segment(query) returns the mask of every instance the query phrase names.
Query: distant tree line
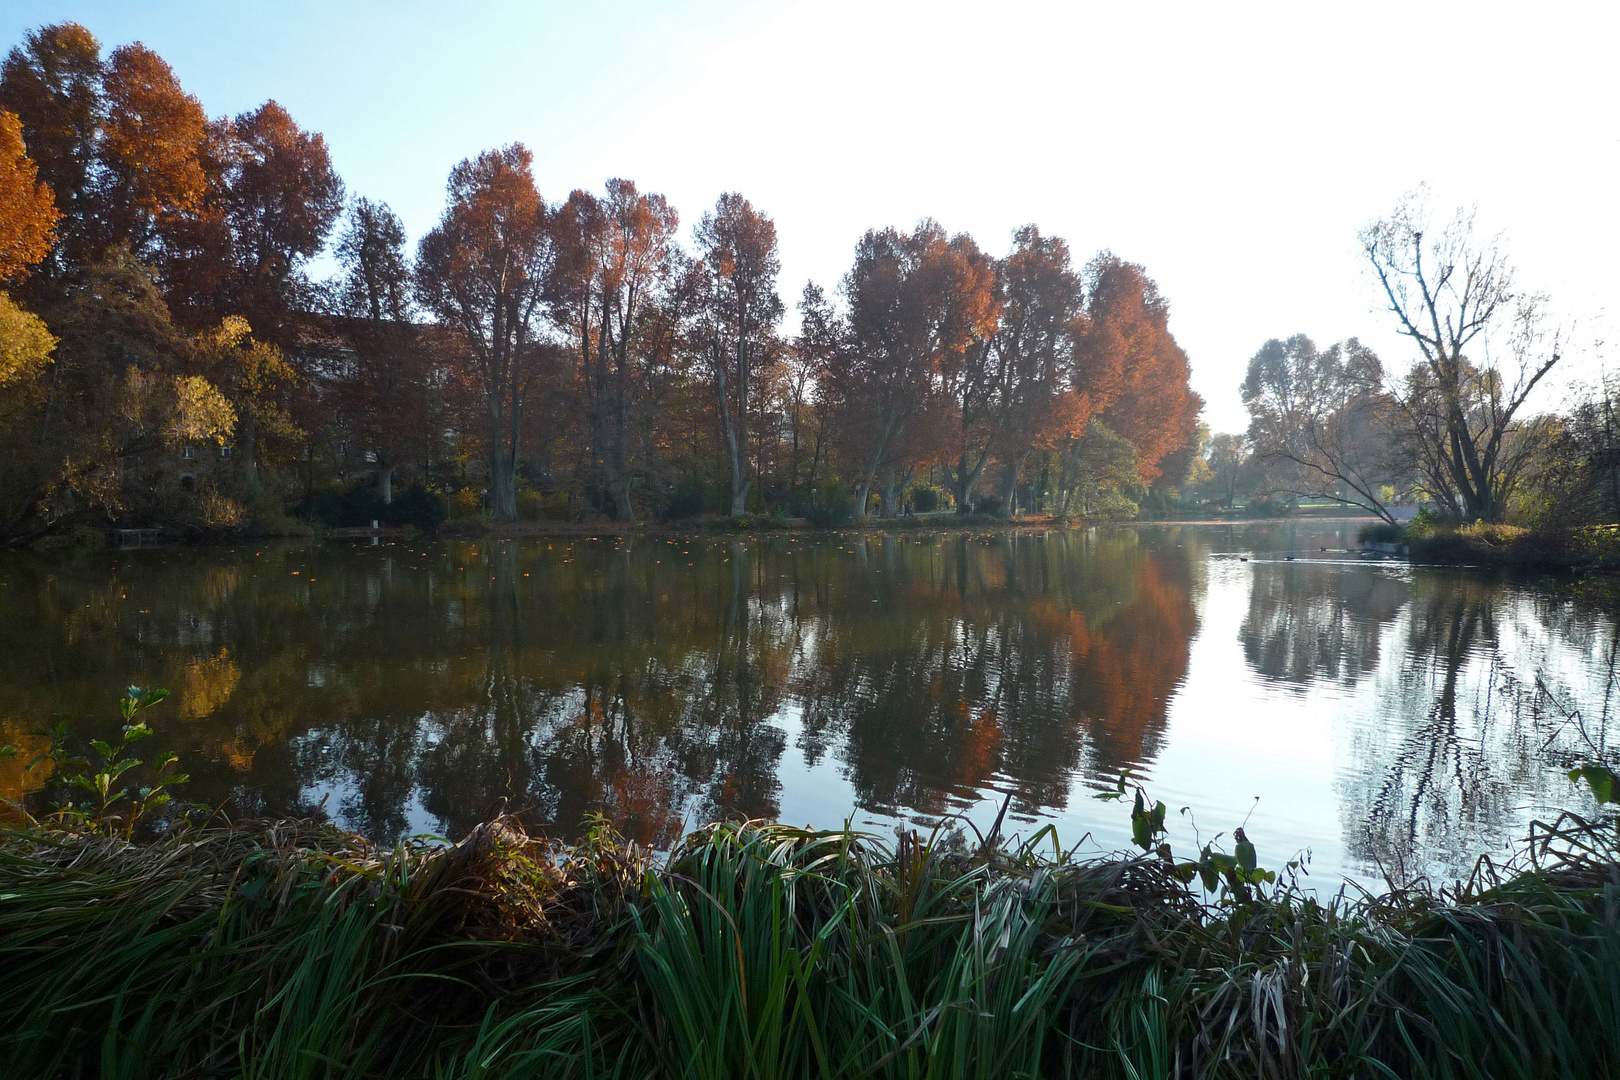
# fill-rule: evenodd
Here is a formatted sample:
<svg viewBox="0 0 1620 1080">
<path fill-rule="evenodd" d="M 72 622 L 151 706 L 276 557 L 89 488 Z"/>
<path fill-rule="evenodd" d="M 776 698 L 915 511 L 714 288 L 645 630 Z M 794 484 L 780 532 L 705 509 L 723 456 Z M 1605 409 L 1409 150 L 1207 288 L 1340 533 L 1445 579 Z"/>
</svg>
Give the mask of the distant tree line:
<svg viewBox="0 0 1620 1080">
<path fill-rule="evenodd" d="M 285 514 L 393 513 L 399 502 L 433 502 L 496 519 L 775 514 L 833 521 L 930 509 L 1127 517 L 1206 470 L 1187 358 L 1168 329 L 1168 303 L 1143 268 L 1103 251 L 1080 267 L 1062 240 L 1025 226 L 1000 258 L 933 221 L 866 232 L 836 289 L 807 284 L 797 300 L 798 330 L 787 332 L 775 222 L 741 194 L 724 193 L 682 242 L 679 215 L 666 199 L 622 178 L 548 202 L 535 187 L 529 151 L 519 143 L 475 155 L 451 170 L 442 218 L 410 251 L 404 225 L 385 204 L 346 193 L 321 135 L 303 130 L 275 101 L 235 117 L 210 118 L 159 55 L 139 43 L 104 52 L 85 28 L 68 22 L 30 32 L 0 66 L 0 491 L 0 537 L 16 543 L 71 524 L 160 523 L 200 530 L 274 525 Z M 338 270 L 329 281 L 312 277 L 312 260 L 329 250 Z"/>
</svg>

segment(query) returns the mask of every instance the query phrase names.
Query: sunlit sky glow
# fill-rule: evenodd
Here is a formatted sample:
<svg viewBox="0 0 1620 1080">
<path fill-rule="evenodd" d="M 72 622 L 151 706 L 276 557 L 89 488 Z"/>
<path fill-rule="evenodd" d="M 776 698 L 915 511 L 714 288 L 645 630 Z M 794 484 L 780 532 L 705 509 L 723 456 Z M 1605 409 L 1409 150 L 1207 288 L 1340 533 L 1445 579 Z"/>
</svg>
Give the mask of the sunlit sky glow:
<svg viewBox="0 0 1620 1080">
<path fill-rule="evenodd" d="M 1103 246 L 1146 266 L 1172 303 L 1172 329 L 1189 354 L 1211 426 L 1234 431 L 1247 422 L 1236 391 L 1248 358 L 1265 338 L 1304 331 L 1323 343 L 1358 334 L 1394 365 L 1409 360 L 1361 267 L 1355 231 L 1425 181 L 1439 207 L 1474 204 L 1487 231 L 1502 231 L 1526 283 L 1549 292 L 1586 346 L 1544 403 L 1605 362 L 1603 305 L 1619 293 L 1620 67 L 1612 56 L 1620 19 L 1612 5 L 1371 4 L 1302 5 L 764 2 L 548 4 L 57 2 L 10 0 L 0 12 L 7 47 L 31 27 L 70 18 L 86 24 L 107 47 L 139 39 L 163 55 L 211 114 L 238 113 L 274 96 L 306 127 L 323 132 L 350 193 L 388 201 L 416 237 L 438 218 L 448 168 L 478 150 L 520 139 L 534 151 L 541 192 L 551 201 L 618 175 L 670 196 L 688 227 L 722 190 L 739 190 L 778 221 L 785 299 L 792 305 L 807 277 L 835 286 L 862 230 L 932 216 L 998 254 L 1026 221 L 1067 239 L 1081 262 Z"/>
</svg>

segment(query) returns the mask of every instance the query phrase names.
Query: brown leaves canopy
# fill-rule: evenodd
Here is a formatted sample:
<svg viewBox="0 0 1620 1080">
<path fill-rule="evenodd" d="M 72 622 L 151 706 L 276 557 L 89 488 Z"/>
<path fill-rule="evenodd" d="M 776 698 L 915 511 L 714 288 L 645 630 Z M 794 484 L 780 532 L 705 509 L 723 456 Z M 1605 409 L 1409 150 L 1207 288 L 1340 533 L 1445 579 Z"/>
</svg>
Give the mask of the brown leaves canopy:
<svg viewBox="0 0 1620 1080">
<path fill-rule="evenodd" d="M 1190 366 L 1168 327 L 1168 304 L 1143 268 L 1104 251 L 1087 267 L 1088 299 L 1084 322 L 1076 342 L 1075 386 L 1097 403 L 1100 416 L 1112 431 L 1129 440 L 1138 449 L 1140 478 L 1147 483 L 1161 474 L 1160 462 L 1189 441 L 1202 402 L 1189 386 Z"/>
<path fill-rule="evenodd" d="M 510 374 L 504 367 L 524 340 L 544 283 L 548 250 L 545 206 L 532 176 L 532 154 L 520 142 L 461 161 L 451 172 L 448 184 L 449 201 L 440 224 L 421 241 L 417 266 L 419 292 L 425 304 L 464 335 L 471 350 L 491 369 L 485 377 L 499 382 Z"/>
<path fill-rule="evenodd" d="M 54 237 L 54 228 L 60 216 L 49 187 L 37 181 L 37 166 L 27 155 L 22 137 L 21 124 L 14 113 L 0 108 L 0 283 L 20 279 L 49 253 Z"/>
<path fill-rule="evenodd" d="M 864 483 L 881 466 L 899 463 L 911 419 L 931 411 L 938 417 L 948 413 L 940 400 L 942 376 L 988 331 L 996 312 L 993 268 L 967 237 L 949 238 L 937 221 L 923 220 L 909 235 L 893 228 L 868 231 L 857 246 L 855 263 L 842 284 L 849 311 L 849 342 L 829 366 L 829 381 L 845 441 L 851 446 L 857 484 Z"/>
<path fill-rule="evenodd" d="M 201 156 L 207 137 L 207 119 L 199 100 L 184 92 L 168 63 L 139 42 L 113 50 L 102 81 L 106 112 L 102 130 L 101 157 L 109 173 L 110 190 L 106 197 L 109 234 L 113 238 L 135 238 L 154 224 L 198 209 L 205 191 L 206 179 Z"/>
<path fill-rule="evenodd" d="M 232 159 L 226 177 L 224 208 L 232 237 L 237 277 L 235 308 L 248 316 L 260 335 L 286 345 L 284 324 L 302 289 L 301 264 L 318 253 L 342 209 L 343 186 L 332 164 L 322 135 L 302 130 L 281 105 L 271 100 L 255 111 L 237 116 L 232 129 Z"/>
</svg>

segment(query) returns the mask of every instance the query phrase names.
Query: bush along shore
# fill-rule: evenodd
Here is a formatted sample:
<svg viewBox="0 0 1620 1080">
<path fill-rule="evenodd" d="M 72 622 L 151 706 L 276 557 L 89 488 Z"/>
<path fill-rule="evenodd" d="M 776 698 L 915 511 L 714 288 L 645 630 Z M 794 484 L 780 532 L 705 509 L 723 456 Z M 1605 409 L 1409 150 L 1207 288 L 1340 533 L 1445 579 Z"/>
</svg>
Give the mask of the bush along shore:
<svg viewBox="0 0 1620 1080">
<path fill-rule="evenodd" d="M 119 787 L 144 724 L 121 744 L 97 744 L 101 764 L 59 762 L 85 794 L 0 835 L 0 1071 L 18 1077 L 991 1077 L 1602 1077 L 1620 1060 L 1620 830 L 1612 812 L 1620 779 L 1595 762 L 1570 774 L 1596 795 L 1604 814 L 1539 825 L 1509 865 L 1482 860 L 1464 884 L 1322 899 L 1258 865 L 1253 845 L 1236 829 L 1230 854 L 1213 844 L 1179 861 L 1164 843 L 1164 808 L 1136 788 L 1131 816 L 1137 853 L 1089 859 L 1061 850 L 1050 827 L 1025 840 L 898 831 L 893 838 L 753 822 L 712 824 L 656 857 L 598 823 L 574 845 L 527 835 L 511 816 L 494 816 L 454 846 L 415 838 L 386 849 L 326 824 L 303 821 L 192 825 L 160 805 L 160 791 Z M 132 693 L 124 708 L 129 720 L 157 695 Z M 168 785 L 182 782 L 161 757 Z"/>
<path fill-rule="evenodd" d="M 1593 525 L 1565 528 L 1530 529 L 1508 525 L 1446 523 L 1421 520 L 1409 526 L 1380 524 L 1361 529 L 1357 540 L 1370 548 L 1403 552 L 1416 562 L 1544 571 L 1569 571 L 1587 573 L 1620 573 L 1620 525 Z"/>
</svg>

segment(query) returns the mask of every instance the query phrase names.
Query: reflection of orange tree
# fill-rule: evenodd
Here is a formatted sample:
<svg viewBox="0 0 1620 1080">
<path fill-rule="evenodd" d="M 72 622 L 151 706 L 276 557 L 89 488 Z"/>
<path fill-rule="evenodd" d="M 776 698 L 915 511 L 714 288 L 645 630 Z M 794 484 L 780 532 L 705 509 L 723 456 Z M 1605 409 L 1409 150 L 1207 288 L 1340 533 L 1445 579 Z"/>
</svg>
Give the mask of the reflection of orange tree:
<svg viewBox="0 0 1620 1080">
<path fill-rule="evenodd" d="M 590 812 L 605 812 L 639 840 L 661 843 L 680 831 L 683 812 L 698 817 L 775 815 L 776 763 L 782 750 L 780 732 L 764 722 L 779 710 L 791 660 L 791 626 L 778 611 L 755 598 L 750 555 L 739 545 L 692 550 L 693 572 L 665 578 L 626 553 L 583 543 L 564 551 L 565 562 L 512 552 L 512 573 L 503 572 L 498 551 L 489 602 L 462 613 L 483 619 L 489 645 L 480 654 L 490 666 L 481 705 L 434 715 L 435 744 L 423 760 L 427 808 L 447 821 L 482 812 L 491 792 L 507 791 L 538 819 L 570 831 Z"/>
<path fill-rule="evenodd" d="M 328 546 L 121 560 L 116 577 L 31 579 L 19 623 L 42 631 L 0 628 L 0 676 L 32 699 L 18 714 L 101 716 L 107 689 L 90 678 L 196 680 L 194 718 L 166 733 L 194 776 L 186 795 L 248 812 L 300 812 L 319 790 L 338 792 L 326 809 L 376 837 L 426 823 L 453 833 L 469 828 L 498 797 L 565 832 L 600 810 L 649 843 L 670 837 L 682 818 L 776 815 L 784 738 L 775 720 L 794 699 L 806 709 L 802 748 L 813 757 L 837 747 L 864 803 L 937 811 L 1009 776 L 1024 807 L 1062 804 L 1074 771 L 1149 752 L 1169 693 L 1184 666 L 1192 618 L 1182 554 L 1145 552 L 1131 534 L 827 542 L 635 540 L 457 544 L 433 548 Z M 34 673 L 67 662 L 77 666 L 60 682 L 84 700 L 54 695 Z M 68 613 L 100 610 L 105 623 L 73 624 Z"/>
<path fill-rule="evenodd" d="M 17 751 L 14 755 L 0 757 L 0 823 L 7 819 L 9 804 L 22 803 L 30 793 L 41 790 L 48 783 L 55 766 L 47 759 L 31 770 L 27 767 L 50 747 L 50 739 L 32 734 L 34 726 L 16 718 L 0 719 L 0 746 L 11 746 Z"/>
<path fill-rule="evenodd" d="M 878 613 L 859 589 L 840 603 L 836 590 L 816 633 L 815 650 L 796 676 L 795 691 L 806 701 L 804 747 L 812 757 L 840 748 L 863 804 L 935 814 L 975 801 L 998 777 L 1013 784 L 1021 810 L 1063 805 L 1075 770 L 1106 773 L 1155 753 L 1169 697 L 1184 675 L 1194 624 L 1187 556 L 1142 551 L 1132 533 L 1107 536 L 1055 533 L 1044 538 L 1007 536 L 988 543 L 965 538 L 923 544 L 889 541 L 867 557 L 891 576 Z"/>
</svg>

